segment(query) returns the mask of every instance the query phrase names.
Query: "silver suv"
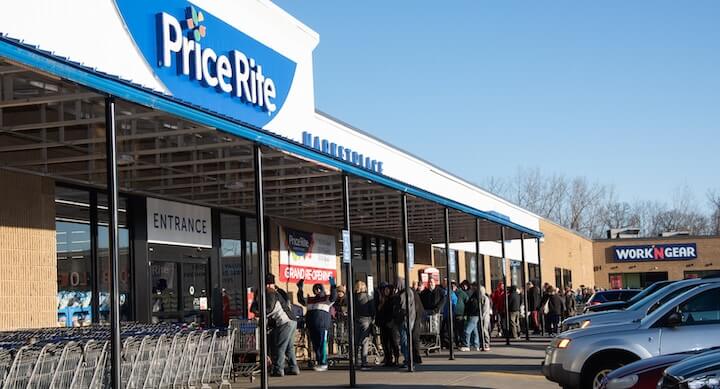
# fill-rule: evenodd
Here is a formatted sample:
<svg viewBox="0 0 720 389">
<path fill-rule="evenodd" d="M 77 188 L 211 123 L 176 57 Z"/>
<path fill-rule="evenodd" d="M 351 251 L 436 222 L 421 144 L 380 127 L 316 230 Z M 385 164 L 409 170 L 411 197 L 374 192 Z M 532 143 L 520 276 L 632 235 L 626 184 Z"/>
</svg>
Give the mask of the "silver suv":
<svg viewBox="0 0 720 389">
<path fill-rule="evenodd" d="M 677 281 L 663 287 L 651 293 L 636 301 L 625 309 L 621 310 L 599 312 L 575 316 L 567 319 L 562 322 L 561 332 L 581 328 L 583 329 L 592 326 L 609 324 L 623 322 L 629 322 L 645 317 L 673 298 L 699 285 L 710 283 L 720 283 L 720 278 L 716 277 L 708 277 L 700 279 L 692 279 Z"/>
<path fill-rule="evenodd" d="M 603 379 L 610 371 L 637 360 L 653 356 L 719 346 L 720 342 L 720 283 L 715 282 L 698 286 L 672 299 L 644 318 L 629 322 L 594 326 L 590 328 L 572 330 L 557 336 L 547 349 L 542 369 L 546 378 L 559 384 L 564 388 L 599 388 Z"/>
</svg>

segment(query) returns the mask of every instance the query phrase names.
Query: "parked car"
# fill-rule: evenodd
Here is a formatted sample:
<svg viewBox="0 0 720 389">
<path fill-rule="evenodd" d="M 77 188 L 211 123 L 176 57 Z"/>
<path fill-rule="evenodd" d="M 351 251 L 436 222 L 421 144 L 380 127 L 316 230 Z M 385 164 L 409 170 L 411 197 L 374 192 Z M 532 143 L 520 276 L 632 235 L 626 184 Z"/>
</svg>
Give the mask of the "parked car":
<svg viewBox="0 0 720 389">
<path fill-rule="evenodd" d="M 547 349 L 542 368 L 543 374 L 550 380 L 558 383 L 565 388 L 599 389 L 604 379 L 611 371 L 643 358 L 720 346 L 720 283 L 715 282 L 697 286 L 675 297 L 645 317 L 630 322 L 593 326 L 589 328 L 572 330 L 564 333 L 555 338 Z"/>
<path fill-rule="evenodd" d="M 650 285 L 634 296 L 626 301 L 616 301 L 608 302 L 596 305 L 585 305 L 583 313 L 597 312 L 613 310 L 620 310 L 628 307 L 646 296 L 655 292 L 669 285 L 675 281 L 659 281 Z"/>
<path fill-rule="evenodd" d="M 720 283 L 720 277 L 711 277 L 707 278 L 682 280 L 674 282 L 667 286 L 656 291 L 623 310 L 600 312 L 575 316 L 562 321 L 561 332 L 579 328 L 587 328 L 592 326 L 624 322 L 631 322 L 643 318 L 654 311 L 673 298 L 699 285 L 710 283 Z"/>
<path fill-rule="evenodd" d="M 719 350 L 718 346 L 714 348 L 662 355 L 651 358 L 643 359 L 624 366 L 609 373 L 601 385 L 601 389 L 656 389 L 658 382 L 662 377 L 665 369 L 689 358 L 708 352 L 715 352 Z"/>
<path fill-rule="evenodd" d="M 626 301 L 630 299 L 642 291 L 639 289 L 616 289 L 612 290 L 608 290 L 595 292 L 588 300 L 585 305 L 588 306 L 592 306 L 610 302 Z"/>
<path fill-rule="evenodd" d="M 712 351 L 693 357 L 687 359 L 668 368 L 663 375 L 656 387 L 658 389 L 716 389 L 720 388 L 720 351 Z"/>
</svg>

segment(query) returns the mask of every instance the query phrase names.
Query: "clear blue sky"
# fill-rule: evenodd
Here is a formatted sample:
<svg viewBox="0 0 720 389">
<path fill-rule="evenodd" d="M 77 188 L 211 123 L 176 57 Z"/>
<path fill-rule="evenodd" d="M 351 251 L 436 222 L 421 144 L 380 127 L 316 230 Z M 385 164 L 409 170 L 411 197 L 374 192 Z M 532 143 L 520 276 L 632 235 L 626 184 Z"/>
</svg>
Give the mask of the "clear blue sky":
<svg viewBox="0 0 720 389">
<path fill-rule="evenodd" d="M 279 0 L 275 2 L 321 35 L 315 54 L 316 107 L 474 182 L 482 183 L 489 176 L 511 176 L 521 167 L 538 167 L 546 173 L 587 176 L 591 180 L 613 185 L 623 200 L 644 199 L 670 201 L 676 187 L 687 184 L 704 203 L 706 189 L 720 186 L 720 0 L 607 0 L 599 1 L 565 0 L 381 1 Z"/>
</svg>

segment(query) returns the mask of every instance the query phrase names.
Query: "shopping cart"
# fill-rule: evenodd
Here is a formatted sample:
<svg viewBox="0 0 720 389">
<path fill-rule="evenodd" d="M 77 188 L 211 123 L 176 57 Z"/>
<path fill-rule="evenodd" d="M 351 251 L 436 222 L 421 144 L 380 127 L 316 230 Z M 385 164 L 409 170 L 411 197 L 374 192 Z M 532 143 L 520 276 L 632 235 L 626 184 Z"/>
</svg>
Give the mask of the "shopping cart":
<svg viewBox="0 0 720 389">
<path fill-rule="evenodd" d="M 330 340 L 328 343 L 328 366 L 334 366 L 338 364 L 338 362 L 349 360 L 349 330 L 346 317 L 335 319 L 330 332 Z"/>
<path fill-rule="evenodd" d="M 233 379 L 238 376 L 248 377 L 252 383 L 256 375 L 260 370 L 260 366 L 258 361 L 259 347 L 257 341 L 259 334 L 259 329 L 257 325 L 257 321 L 252 319 L 231 319 L 229 322 L 229 328 L 236 331 L 233 353 L 233 369 L 232 373 Z"/>
<path fill-rule="evenodd" d="M 419 345 L 420 351 L 424 351 L 425 355 L 429 356 L 430 352 L 441 349 L 441 338 L 440 334 L 441 314 L 433 314 L 430 310 L 424 314 L 419 323 Z"/>
</svg>

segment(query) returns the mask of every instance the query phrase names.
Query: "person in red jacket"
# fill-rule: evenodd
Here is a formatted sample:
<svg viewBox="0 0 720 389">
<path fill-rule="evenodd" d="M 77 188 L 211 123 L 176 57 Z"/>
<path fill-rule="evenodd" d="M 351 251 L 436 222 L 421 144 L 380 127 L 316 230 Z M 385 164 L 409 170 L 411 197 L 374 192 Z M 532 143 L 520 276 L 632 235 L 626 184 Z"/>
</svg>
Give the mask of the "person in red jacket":
<svg viewBox="0 0 720 389">
<path fill-rule="evenodd" d="M 499 282 L 496 288 L 493 292 L 491 296 L 491 300 L 493 305 L 493 311 L 494 319 L 493 323 L 499 325 L 498 333 L 501 337 L 506 328 L 505 299 L 505 295 L 506 291 L 503 282 Z"/>
</svg>

